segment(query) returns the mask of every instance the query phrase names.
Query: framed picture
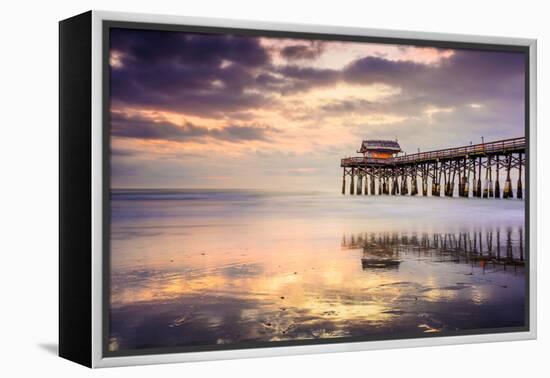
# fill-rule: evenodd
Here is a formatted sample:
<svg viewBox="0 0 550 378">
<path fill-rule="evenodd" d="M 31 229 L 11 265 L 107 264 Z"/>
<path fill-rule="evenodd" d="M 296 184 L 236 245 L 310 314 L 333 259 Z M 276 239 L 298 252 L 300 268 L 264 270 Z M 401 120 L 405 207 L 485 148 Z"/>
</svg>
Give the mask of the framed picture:
<svg viewBox="0 0 550 378">
<path fill-rule="evenodd" d="M 305 25 L 296 25 L 91 11 L 60 22 L 60 356 L 91 367 L 221 359 L 528 339 L 536 337 L 536 40 Z"/>
</svg>

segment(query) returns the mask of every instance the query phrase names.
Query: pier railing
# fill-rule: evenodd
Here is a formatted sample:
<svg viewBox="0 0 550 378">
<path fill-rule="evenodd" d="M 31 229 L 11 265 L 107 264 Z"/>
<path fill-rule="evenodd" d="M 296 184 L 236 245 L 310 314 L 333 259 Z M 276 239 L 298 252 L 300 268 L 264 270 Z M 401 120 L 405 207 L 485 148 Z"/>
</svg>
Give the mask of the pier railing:
<svg viewBox="0 0 550 378">
<path fill-rule="evenodd" d="M 504 140 L 465 146 L 436 150 L 424 152 L 384 159 L 357 157 L 350 157 L 341 159 L 341 166 L 349 166 L 366 163 L 376 165 L 376 164 L 383 165 L 402 164 L 426 161 L 430 161 L 440 159 L 449 159 L 463 156 L 467 156 L 483 154 L 490 154 L 512 152 L 525 149 L 526 144 L 525 137 L 519 137 Z"/>
<path fill-rule="evenodd" d="M 518 138 L 514 138 L 492 142 L 445 149 L 424 152 L 392 158 L 392 163 L 402 163 L 449 158 L 454 158 L 462 156 L 482 154 L 503 153 L 510 151 L 514 151 L 525 148 L 525 137 L 520 137 Z"/>
<path fill-rule="evenodd" d="M 353 157 L 348 157 L 350 158 L 345 158 L 341 159 L 341 164 L 344 165 L 350 165 L 362 163 L 375 164 L 389 164 L 393 163 L 394 158 L 385 159 L 375 158 Z"/>
</svg>

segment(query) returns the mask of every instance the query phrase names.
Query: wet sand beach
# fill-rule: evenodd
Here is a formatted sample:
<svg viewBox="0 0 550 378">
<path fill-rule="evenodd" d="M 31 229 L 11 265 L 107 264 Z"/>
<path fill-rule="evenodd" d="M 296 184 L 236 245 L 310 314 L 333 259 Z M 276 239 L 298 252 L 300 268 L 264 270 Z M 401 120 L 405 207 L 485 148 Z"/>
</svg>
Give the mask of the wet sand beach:
<svg viewBox="0 0 550 378">
<path fill-rule="evenodd" d="M 375 196 L 352 197 L 319 193 L 275 193 L 262 191 L 172 190 L 114 190 L 112 196 L 110 350 L 119 351 L 148 348 L 227 344 L 351 337 L 396 338 L 523 326 L 525 311 L 525 267 L 524 202 L 520 200 L 397 197 Z"/>
</svg>

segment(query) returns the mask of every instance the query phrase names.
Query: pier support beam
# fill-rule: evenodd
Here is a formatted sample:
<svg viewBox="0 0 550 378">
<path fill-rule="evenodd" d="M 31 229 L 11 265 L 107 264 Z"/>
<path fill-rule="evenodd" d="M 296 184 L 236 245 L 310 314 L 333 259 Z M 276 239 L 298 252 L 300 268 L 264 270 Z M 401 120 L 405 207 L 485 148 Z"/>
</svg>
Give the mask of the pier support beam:
<svg viewBox="0 0 550 378">
<path fill-rule="evenodd" d="M 457 168 L 458 163 L 459 162 L 455 163 L 453 169 L 452 176 L 450 180 L 449 197 L 453 197 L 454 195 L 455 183 L 455 179 Z M 460 174 L 459 172 L 459 176 L 460 178 Z"/>
<path fill-rule="evenodd" d="M 402 189 L 399 184 L 399 177 L 396 175 L 394 179 L 395 179 L 396 193 L 398 196 L 401 193 Z"/>
<path fill-rule="evenodd" d="M 463 197 L 464 195 L 464 183 L 462 170 L 461 165 L 460 167 L 461 162 L 457 162 L 458 168 L 458 195 L 459 197 Z"/>
<path fill-rule="evenodd" d="M 477 197 L 477 179 L 476 181 L 477 176 L 476 172 L 476 160 L 474 157 L 472 160 L 473 175 L 472 186 L 472 197 Z"/>
<path fill-rule="evenodd" d="M 441 184 L 436 181 L 435 180 L 432 184 L 432 196 L 438 196 L 438 198 L 441 194 L 440 185 Z"/>
<path fill-rule="evenodd" d="M 422 187 L 422 196 L 427 196 L 428 192 L 428 169 L 426 164 L 423 164 L 422 167 L 421 185 Z"/>
<path fill-rule="evenodd" d="M 490 198 L 494 196 L 492 181 L 492 172 L 491 159 L 490 155 L 487 159 L 486 171 L 484 187 L 483 198 Z"/>
<path fill-rule="evenodd" d="M 411 196 L 414 196 L 418 194 L 417 178 L 416 173 L 414 173 L 411 179 Z"/>
<path fill-rule="evenodd" d="M 402 187 L 400 187 L 399 183 L 399 179 L 397 175 L 395 178 L 395 185 L 396 195 L 402 194 Z"/>
<path fill-rule="evenodd" d="M 354 195 L 355 194 L 354 177 L 355 173 L 355 169 L 353 167 L 351 170 L 350 188 L 350 195 Z"/>
<path fill-rule="evenodd" d="M 510 155 L 506 155 L 506 177 L 503 194 L 503 198 L 507 199 L 508 198 L 513 198 L 513 194 L 512 189 L 510 174 L 512 157 Z"/>
<path fill-rule="evenodd" d="M 444 196 L 449 196 L 450 190 L 450 172 L 447 171 L 447 168 L 443 167 L 444 183 Z"/>
<path fill-rule="evenodd" d="M 497 154 L 496 161 L 496 179 L 494 189 L 494 197 L 496 198 L 500 198 L 501 194 L 500 193 L 499 174 L 500 168 L 499 156 Z"/>
<path fill-rule="evenodd" d="M 486 168 L 486 174 L 484 182 L 483 193 L 483 198 L 488 198 L 489 196 L 489 191 L 488 182 L 489 184 L 488 177 L 488 168 Z"/>
<path fill-rule="evenodd" d="M 425 171 L 424 174 L 422 178 L 422 194 L 423 196 L 427 196 L 428 194 L 428 187 L 427 174 Z"/>
<path fill-rule="evenodd" d="M 345 172 L 345 168 L 344 167 L 342 182 L 342 195 L 345 195 L 345 189 L 346 183 L 345 176 L 346 176 Z"/>
<path fill-rule="evenodd" d="M 399 194 L 403 195 L 404 190 L 404 183 L 402 175 L 399 182 L 399 176 L 396 176 L 396 186 L 397 186 L 396 190 L 397 194 Z"/>
<path fill-rule="evenodd" d="M 469 195 L 468 180 L 469 182 L 469 170 L 468 173 L 468 177 L 467 174 L 467 155 L 464 159 L 463 164 L 463 170 L 460 185 L 459 195 L 462 197 L 468 197 Z"/>
<path fill-rule="evenodd" d="M 371 175 L 370 178 L 370 195 L 375 195 L 375 179 L 373 175 Z"/>
<path fill-rule="evenodd" d="M 438 164 L 437 160 L 433 168 L 432 189 L 432 196 L 440 196 L 441 193 L 440 188 L 440 183 L 441 175 L 439 171 Z"/>
<path fill-rule="evenodd" d="M 476 196 L 479 198 L 481 198 L 482 194 L 481 179 L 481 172 L 482 164 L 481 157 L 479 157 L 478 168 L 478 178 L 476 186 Z"/>
<path fill-rule="evenodd" d="M 459 197 L 463 197 L 464 193 L 464 187 L 462 177 L 462 169 L 459 162 L 457 162 L 458 168 L 458 195 Z"/>
<path fill-rule="evenodd" d="M 461 184 L 462 188 L 462 197 L 468 197 L 469 195 L 469 189 L 468 180 L 466 176 L 464 175 L 461 180 L 462 180 Z"/>
<path fill-rule="evenodd" d="M 402 195 L 407 195 L 409 192 L 408 187 L 408 183 L 407 176 L 405 175 L 402 176 L 401 194 Z"/>
<path fill-rule="evenodd" d="M 489 155 L 488 160 L 488 171 L 489 169 L 488 178 L 489 182 L 488 183 L 488 194 L 489 198 L 493 198 L 494 196 L 494 191 L 492 177 L 492 169 L 491 158 Z"/>
<path fill-rule="evenodd" d="M 518 158 L 518 173 L 517 190 L 517 194 L 516 198 L 521 199 L 523 198 L 522 179 L 522 153 L 519 153 Z"/>
<path fill-rule="evenodd" d="M 357 195 L 361 195 L 362 193 L 362 176 L 360 173 L 357 178 L 357 188 L 356 193 Z"/>
</svg>

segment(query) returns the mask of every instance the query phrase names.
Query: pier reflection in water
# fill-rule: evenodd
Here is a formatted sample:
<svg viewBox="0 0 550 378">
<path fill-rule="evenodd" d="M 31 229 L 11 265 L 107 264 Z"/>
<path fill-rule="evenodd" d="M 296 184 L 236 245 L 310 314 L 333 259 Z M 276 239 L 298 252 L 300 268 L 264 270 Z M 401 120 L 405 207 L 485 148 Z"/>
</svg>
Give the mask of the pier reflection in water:
<svg viewBox="0 0 550 378">
<path fill-rule="evenodd" d="M 342 249 L 362 249 L 363 253 L 361 261 L 364 270 L 375 268 L 398 268 L 403 258 L 414 256 L 427 259 L 431 261 L 445 263 L 469 263 L 473 266 L 478 266 L 484 269 L 488 267 L 495 269 L 501 268 L 505 270 L 511 267 L 516 271 L 518 267 L 525 267 L 524 254 L 523 227 L 514 231 L 508 227 L 502 236 L 500 230 L 455 233 L 410 235 L 394 233 L 373 233 L 353 234 L 349 236 L 344 235 L 342 242 Z"/>
</svg>

